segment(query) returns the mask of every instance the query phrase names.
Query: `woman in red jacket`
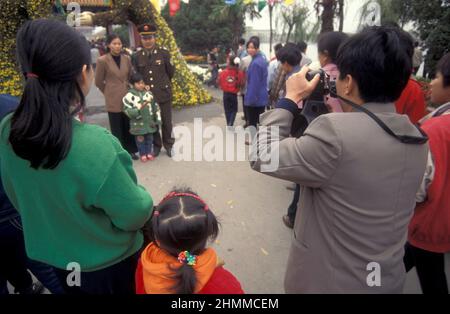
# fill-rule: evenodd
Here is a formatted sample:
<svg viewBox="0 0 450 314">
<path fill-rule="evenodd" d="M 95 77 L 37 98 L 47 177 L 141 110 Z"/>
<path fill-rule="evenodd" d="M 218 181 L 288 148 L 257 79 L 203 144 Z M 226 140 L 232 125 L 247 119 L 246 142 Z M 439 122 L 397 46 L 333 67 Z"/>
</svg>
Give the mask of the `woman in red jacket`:
<svg viewBox="0 0 450 314">
<path fill-rule="evenodd" d="M 409 227 L 408 244 L 406 248 L 405 263 L 407 271 L 416 266 L 423 293 L 428 294 L 448 294 L 448 289 L 445 271 L 445 261 L 444 254 L 450 252 L 450 192 L 450 134 L 450 52 L 439 62 L 437 77 L 431 84 L 431 97 L 434 104 L 444 104 L 423 123 L 422 127 L 429 137 L 430 153 L 427 169 L 422 187 L 417 196 L 418 204 Z"/>
<path fill-rule="evenodd" d="M 151 224 L 150 236 L 154 241 L 147 246 L 141 256 L 136 273 L 136 294 L 191 294 L 195 293 L 202 294 L 244 294 L 240 284 L 234 276 L 222 267 L 216 252 L 211 248 L 207 248 L 208 240 L 212 241 L 217 238 L 219 231 L 218 223 L 213 213 L 202 199 L 196 194 L 189 190 L 171 192 L 165 197 L 154 212 Z"/>
</svg>

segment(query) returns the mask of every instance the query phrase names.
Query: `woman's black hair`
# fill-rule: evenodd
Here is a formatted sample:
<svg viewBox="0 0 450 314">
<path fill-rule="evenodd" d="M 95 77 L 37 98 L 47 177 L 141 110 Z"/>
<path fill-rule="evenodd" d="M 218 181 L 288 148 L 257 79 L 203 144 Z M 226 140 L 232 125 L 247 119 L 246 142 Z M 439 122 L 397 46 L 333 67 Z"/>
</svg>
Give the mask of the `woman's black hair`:
<svg viewBox="0 0 450 314">
<path fill-rule="evenodd" d="M 122 41 L 120 42 L 123 42 L 121 38 L 119 35 L 115 34 L 111 34 L 107 36 L 106 41 L 106 50 L 109 54 L 111 51 L 109 47 L 109 46 L 112 42 L 113 41 L 116 39 L 118 39 Z"/>
<path fill-rule="evenodd" d="M 238 64 L 236 64 L 234 60 L 235 60 L 235 57 L 231 57 L 233 58 L 230 58 L 229 62 L 229 66 L 232 67 L 236 67 L 240 65 Z"/>
<path fill-rule="evenodd" d="M 160 214 L 152 217 L 151 234 L 150 238 L 154 239 L 159 247 L 175 258 L 183 251 L 188 251 L 194 255 L 201 255 L 206 248 L 209 239 L 211 242 L 217 238 L 219 231 L 219 224 L 216 218 L 209 208 L 206 211 L 206 205 L 201 201 L 193 197 L 187 196 L 176 196 L 163 201 L 156 209 Z M 194 293 L 197 282 L 197 278 L 194 268 L 184 263 L 182 266 L 174 270 L 174 277 L 176 284 L 172 289 L 175 294 L 190 294 Z M 187 193 L 199 196 L 189 189 L 186 188 L 182 189 L 174 189 L 174 193 Z"/>
<path fill-rule="evenodd" d="M 308 46 L 306 42 L 304 41 L 299 41 L 301 42 L 297 43 L 298 48 L 300 49 L 302 53 L 305 53 L 307 49 Z"/>
<path fill-rule="evenodd" d="M 340 79 L 343 80 L 347 75 L 351 75 L 357 83 L 361 97 L 366 102 L 370 102 L 383 103 L 394 102 L 399 99 L 410 78 L 412 71 L 412 59 L 411 50 L 413 43 L 410 35 L 398 28 L 380 26 L 382 27 L 373 26 L 367 28 L 360 33 L 351 37 L 345 42 L 341 46 L 338 52 L 336 63 L 340 72 Z"/>
<path fill-rule="evenodd" d="M 52 20 L 39 19 L 27 22 L 19 30 L 17 36 L 17 57 L 23 72 L 26 78 L 26 82 L 20 103 L 12 118 L 9 140 L 15 153 L 23 159 L 30 161 L 32 168 L 54 169 L 67 155 L 71 147 L 73 116 L 85 106 L 85 97 L 77 81 L 85 64 L 90 71 L 91 58 L 89 45 L 86 39 L 79 33 L 64 23 Z M 75 109 L 71 110 L 74 105 Z"/>
<path fill-rule="evenodd" d="M 260 41 L 259 37 L 255 36 L 252 36 L 248 41 L 246 45 L 247 49 L 249 47 L 250 43 L 252 43 L 255 49 L 259 49 L 260 47 Z"/>
<path fill-rule="evenodd" d="M 441 73 L 443 77 L 443 80 L 444 88 L 449 87 L 450 87 L 450 53 L 447 53 L 439 62 L 437 66 L 437 71 Z"/>
<path fill-rule="evenodd" d="M 283 48 L 283 44 L 281 43 L 279 43 L 274 46 L 274 50 L 275 54 Z"/>
<path fill-rule="evenodd" d="M 297 66 L 301 63 L 302 57 L 302 53 L 296 44 L 292 43 L 287 43 L 278 53 L 277 55 L 278 59 L 282 64 L 286 63 L 293 67 Z"/>
<path fill-rule="evenodd" d="M 318 51 L 321 53 L 327 54 L 333 64 L 336 62 L 337 54 L 340 46 L 344 41 L 348 39 L 348 35 L 342 32 L 328 32 L 323 34 L 319 37 L 318 44 Z"/>
<path fill-rule="evenodd" d="M 140 73 L 136 72 L 137 73 L 133 73 L 130 78 L 130 84 L 134 85 L 134 84 L 144 80 L 143 76 Z"/>
</svg>

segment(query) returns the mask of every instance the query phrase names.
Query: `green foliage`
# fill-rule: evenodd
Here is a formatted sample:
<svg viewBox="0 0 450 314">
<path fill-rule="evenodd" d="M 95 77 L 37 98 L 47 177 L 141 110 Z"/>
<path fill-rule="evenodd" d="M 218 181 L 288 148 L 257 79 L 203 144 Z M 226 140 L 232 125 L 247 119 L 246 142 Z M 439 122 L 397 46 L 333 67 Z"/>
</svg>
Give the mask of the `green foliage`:
<svg viewBox="0 0 450 314">
<path fill-rule="evenodd" d="M 409 18 L 413 21 L 419 32 L 421 38 L 424 42 L 423 47 L 428 50 L 425 60 L 425 72 L 429 74 L 433 78 L 436 68 L 438 62 L 446 53 L 450 52 L 450 4 L 448 0 L 429 0 L 425 1 L 417 0 L 410 0 L 410 14 Z"/>
<path fill-rule="evenodd" d="M 116 34 L 121 38 L 122 42 L 124 47 L 130 47 L 130 41 L 129 34 L 128 25 L 121 25 L 119 26 L 114 28 L 113 31 Z"/>
<path fill-rule="evenodd" d="M 310 22 L 309 18 L 311 14 L 310 10 L 303 4 L 299 4 L 295 4 L 290 6 L 283 7 L 281 11 L 281 15 L 277 22 L 277 23 L 281 25 L 283 32 L 286 36 L 282 41 L 289 42 L 298 42 L 303 41 L 308 42 L 312 42 L 316 41 L 321 29 L 321 23 L 319 19 L 314 23 Z"/>
<path fill-rule="evenodd" d="M 251 3 L 245 4 L 243 0 L 237 0 L 234 5 L 226 5 L 223 1 L 213 6 L 213 10 L 209 17 L 211 21 L 225 22 L 232 31 L 233 37 L 231 47 L 236 50 L 238 46 L 238 42 L 240 38 L 241 38 L 245 31 L 245 18 L 247 14 L 251 19 L 262 17 L 258 11 L 255 3 Z"/>
<path fill-rule="evenodd" d="M 437 63 L 443 55 L 450 51 L 450 4 L 449 0 L 375 0 L 380 4 L 381 10 L 381 19 L 382 23 L 391 22 L 397 22 L 401 27 L 405 26 L 408 22 L 413 22 L 419 34 L 420 38 L 423 42 L 422 46 L 427 52 L 425 59 L 425 72 L 431 77 L 434 75 Z M 362 12 L 362 16 L 364 16 L 367 8 L 367 4 L 373 0 L 369 0 L 363 7 Z"/>
<path fill-rule="evenodd" d="M 181 3 L 181 7 L 179 11 L 174 17 L 170 17 L 167 5 L 162 12 L 163 17 L 168 21 L 169 25 L 173 31 L 177 42 L 183 54 L 203 54 L 209 49 L 216 45 L 223 47 L 230 47 L 232 43 L 233 37 L 232 29 L 230 27 L 231 23 L 229 19 L 222 20 L 209 18 L 213 11 L 215 6 L 222 4 L 223 0 L 192 0 L 187 4 Z"/>
</svg>

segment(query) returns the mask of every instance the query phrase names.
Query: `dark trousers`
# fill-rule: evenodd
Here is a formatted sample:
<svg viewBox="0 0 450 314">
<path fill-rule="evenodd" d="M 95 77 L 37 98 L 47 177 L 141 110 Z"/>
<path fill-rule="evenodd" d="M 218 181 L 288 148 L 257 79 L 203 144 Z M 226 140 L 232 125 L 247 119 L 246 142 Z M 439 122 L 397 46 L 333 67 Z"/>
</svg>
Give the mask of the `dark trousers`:
<svg viewBox="0 0 450 314">
<path fill-rule="evenodd" d="M 110 295 L 114 294 L 123 295 L 131 295 L 135 294 L 135 273 L 140 254 L 140 251 L 130 257 L 112 266 L 97 271 L 89 272 L 81 272 L 80 277 L 80 287 L 69 287 L 67 284 L 67 279 L 71 272 L 66 270 L 56 269 L 55 270 L 60 280 L 63 284 L 67 294 L 80 295 Z"/>
<path fill-rule="evenodd" d="M 119 140 L 123 147 L 128 153 L 132 154 L 137 152 L 137 149 L 135 141 L 134 136 L 130 134 L 129 129 L 130 131 L 130 122 L 128 117 L 123 113 L 114 113 L 108 112 L 109 120 L 110 121 L 111 133 Z"/>
<path fill-rule="evenodd" d="M 214 65 L 211 71 L 211 78 L 208 82 L 207 85 L 210 86 L 212 85 L 216 87 L 216 88 L 218 87 L 217 82 L 217 80 L 219 72 L 219 67 L 216 65 L 215 67 Z"/>
<path fill-rule="evenodd" d="M 2 253 L 2 257 L 0 259 L 0 282 L 1 280 L 4 286 L 8 280 L 15 289 L 15 291 L 20 293 L 24 291 L 32 285 L 32 278 L 27 269 L 27 256 L 25 252 L 24 241 L 22 230 L 20 229 L 16 219 L 11 220 L 7 221 L 0 224 L 0 249 Z"/>
<path fill-rule="evenodd" d="M 445 271 L 445 259 L 444 254 L 431 252 L 417 248 L 408 243 L 405 247 L 405 251 L 404 264 L 408 273 L 415 265 L 423 294 L 449 294 Z"/>
<path fill-rule="evenodd" d="M 292 201 L 292 202 L 288 208 L 287 214 L 291 222 L 295 222 L 296 215 L 300 198 L 300 185 L 296 184 L 295 190 L 294 193 L 294 197 Z"/>
<path fill-rule="evenodd" d="M 238 109 L 238 98 L 236 94 L 235 94 L 224 92 L 223 95 L 223 99 L 225 114 L 227 125 L 228 126 L 232 126 L 234 125 Z"/>
<path fill-rule="evenodd" d="M 245 104 L 245 95 L 242 95 L 242 104 L 244 116 L 244 120 L 245 120 L 247 124 L 248 122 L 248 113 L 247 106 L 243 105 Z"/>
<path fill-rule="evenodd" d="M 247 106 L 247 110 L 249 126 L 253 126 L 256 128 L 258 125 L 260 121 L 260 116 L 263 112 L 264 114 L 265 108 L 263 107 L 255 107 Z"/>
<path fill-rule="evenodd" d="M 158 130 L 154 135 L 153 141 L 154 149 L 160 151 L 163 145 L 167 152 L 171 150 L 176 140 L 172 136 L 173 125 L 172 122 L 172 101 L 162 103 L 158 103 L 160 107 L 162 124 L 161 128 L 162 138 Z"/>
<path fill-rule="evenodd" d="M 150 154 L 153 154 L 153 134 L 148 134 L 135 136 L 136 143 L 139 153 L 140 156 L 146 156 Z"/>
<path fill-rule="evenodd" d="M 12 286 L 14 286 L 16 292 L 22 293 L 32 285 L 32 278 L 27 269 L 28 268 L 45 287 L 53 294 L 60 294 L 65 293 L 55 273 L 53 267 L 43 263 L 31 260 L 26 255 L 21 219 L 17 217 L 4 222 L 0 224 L 0 250 L 2 253 L 2 258 L 0 258 L 0 294 L 8 293 L 6 287 L 6 281 L 9 281 Z"/>
</svg>

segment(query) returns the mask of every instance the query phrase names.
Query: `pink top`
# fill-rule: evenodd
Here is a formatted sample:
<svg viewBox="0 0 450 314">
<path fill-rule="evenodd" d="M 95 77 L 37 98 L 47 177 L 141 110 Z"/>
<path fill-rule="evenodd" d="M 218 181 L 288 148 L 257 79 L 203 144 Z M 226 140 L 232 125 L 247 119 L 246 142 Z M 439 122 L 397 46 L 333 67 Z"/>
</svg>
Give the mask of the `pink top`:
<svg viewBox="0 0 450 314">
<path fill-rule="evenodd" d="M 330 77 L 331 82 L 332 81 L 336 81 L 337 80 L 340 73 L 336 65 L 331 63 L 326 65 L 322 68 Z M 334 113 L 339 112 L 343 112 L 341 105 L 338 99 L 337 98 L 333 98 L 328 95 L 326 96 L 325 97 L 325 103 L 331 107 Z"/>
<path fill-rule="evenodd" d="M 328 95 L 324 97 L 324 99 L 325 103 L 331 107 L 333 113 L 343 112 L 341 105 L 338 99 L 336 98 L 331 97 Z M 337 80 L 340 73 L 336 65 L 334 64 L 326 64 L 322 69 L 330 76 L 330 80 L 332 81 L 336 81 Z M 301 101 L 298 105 L 298 106 L 301 110 L 303 107 L 303 101 Z"/>
</svg>

